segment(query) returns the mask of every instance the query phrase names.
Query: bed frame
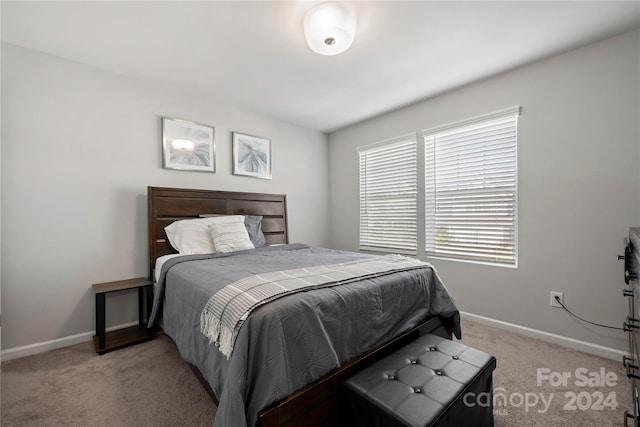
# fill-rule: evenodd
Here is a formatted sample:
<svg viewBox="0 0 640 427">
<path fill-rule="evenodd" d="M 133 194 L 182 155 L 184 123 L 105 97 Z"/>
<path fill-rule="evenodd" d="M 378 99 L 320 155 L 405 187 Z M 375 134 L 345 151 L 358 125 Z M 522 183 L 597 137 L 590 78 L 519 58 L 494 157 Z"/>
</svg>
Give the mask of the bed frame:
<svg viewBox="0 0 640 427">
<path fill-rule="evenodd" d="M 197 218 L 201 214 L 218 214 L 259 215 L 263 216 L 262 228 L 268 244 L 289 243 L 288 235 L 286 201 L 286 195 L 154 187 L 148 187 L 149 272 L 152 279 L 156 257 L 176 252 L 167 240 L 164 227 L 179 219 Z M 420 335 L 430 333 L 451 339 L 451 324 L 438 318 L 433 318 L 425 321 L 413 329 L 345 364 L 309 385 L 278 402 L 262 410 L 259 415 L 260 427 L 299 427 L 340 426 L 342 406 L 340 385 L 343 380 L 365 366 L 391 352 Z M 196 368 L 192 367 L 199 379 L 217 405 L 217 399 L 209 385 Z"/>
</svg>

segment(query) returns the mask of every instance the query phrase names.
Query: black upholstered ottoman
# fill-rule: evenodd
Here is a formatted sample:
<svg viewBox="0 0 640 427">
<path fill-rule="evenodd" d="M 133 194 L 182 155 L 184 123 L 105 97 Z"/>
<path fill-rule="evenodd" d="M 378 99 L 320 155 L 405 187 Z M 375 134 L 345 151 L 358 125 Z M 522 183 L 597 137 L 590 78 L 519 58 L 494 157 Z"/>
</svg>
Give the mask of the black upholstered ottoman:
<svg viewBox="0 0 640 427">
<path fill-rule="evenodd" d="M 492 383 L 492 373 L 496 366 L 496 359 L 491 355 L 438 336 L 426 334 L 384 358 L 367 367 L 344 382 L 346 426 L 374 427 L 409 426 L 413 427 L 436 426 L 493 426 Z"/>
</svg>

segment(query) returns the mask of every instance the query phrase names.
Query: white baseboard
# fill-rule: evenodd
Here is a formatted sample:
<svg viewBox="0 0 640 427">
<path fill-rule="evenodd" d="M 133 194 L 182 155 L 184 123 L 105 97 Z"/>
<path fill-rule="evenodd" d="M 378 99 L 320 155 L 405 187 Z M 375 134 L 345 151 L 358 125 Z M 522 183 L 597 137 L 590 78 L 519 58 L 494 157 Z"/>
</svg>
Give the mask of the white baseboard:
<svg viewBox="0 0 640 427">
<path fill-rule="evenodd" d="M 0 354 L 1 361 L 5 361 L 17 358 L 35 354 L 76 344 L 92 340 L 95 333 L 92 331 L 79 334 L 39 343 L 3 350 Z M 137 325 L 138 321 L 128 323 L 107 328 L 106 329 L 107 332 L 118 329 Z"/>
<path fill-rule="evenodd" d="M 461 318 L 516 333 L 549 342 L 610 359 L 621 361 L 623 356 L 628 356 L 627 352 L 583 341 L 530 328 L 465 312 L 461 312 Z"/>
</svg>

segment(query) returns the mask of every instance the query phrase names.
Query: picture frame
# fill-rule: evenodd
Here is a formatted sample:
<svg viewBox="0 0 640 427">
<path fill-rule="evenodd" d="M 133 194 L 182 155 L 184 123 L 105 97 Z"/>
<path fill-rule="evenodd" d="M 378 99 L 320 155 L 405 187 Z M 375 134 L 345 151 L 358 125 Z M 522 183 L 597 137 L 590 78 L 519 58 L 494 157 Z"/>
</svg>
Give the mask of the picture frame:
<svg viewBox="0 0 640 427">
<path fill-rule="evenodd" d="M 162 136 L 163 158 L 163 167 L 167 169 L 207 172 L 215 173 L 215 128 L 211 126 L 185 120 L 173 118 L 162 117 Z"/>
<path fill-rule="evenodd" d="M 272 179 L 271 160 L 271 141 L 266 138 L 259 137 L 237 132 L 232 132 L 233 174 L 263 179 Z"/>
</svg>

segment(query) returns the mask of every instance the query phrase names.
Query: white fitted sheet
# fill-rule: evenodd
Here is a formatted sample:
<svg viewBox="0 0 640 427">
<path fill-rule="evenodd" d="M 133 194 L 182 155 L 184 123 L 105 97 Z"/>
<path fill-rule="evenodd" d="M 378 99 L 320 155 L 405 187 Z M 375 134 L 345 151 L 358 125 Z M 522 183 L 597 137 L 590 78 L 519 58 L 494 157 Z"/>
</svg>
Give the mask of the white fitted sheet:
<svg viewBox="0 0 640 427">
<path fill-rule="evenodd" d="M 156 259 L 155 267 L 154 272 L 154 283 L 157 283 L 158 281 L 162 266 L 168 260 L 177 256 L 181 256 L 181 254 L 176 253 L 174 254 L 170 254 L 161 256 Z"/>
</svg>

